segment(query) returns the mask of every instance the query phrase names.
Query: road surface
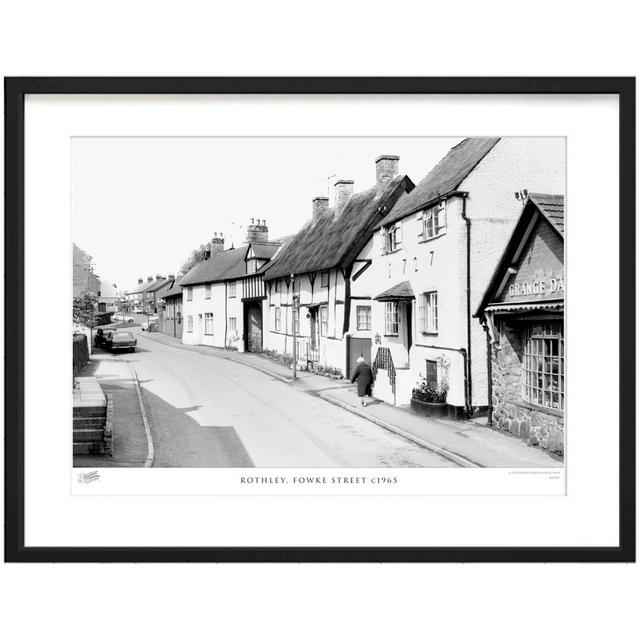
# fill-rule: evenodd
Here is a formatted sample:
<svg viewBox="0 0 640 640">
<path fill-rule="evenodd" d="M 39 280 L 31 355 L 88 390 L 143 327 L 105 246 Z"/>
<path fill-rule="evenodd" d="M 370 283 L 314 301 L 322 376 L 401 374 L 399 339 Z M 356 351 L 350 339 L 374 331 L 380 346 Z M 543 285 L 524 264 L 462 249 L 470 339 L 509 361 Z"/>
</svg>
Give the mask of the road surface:
<svg viewBox="0 0 640 640">
<path fill-rule="evenodd" d="M 242 364 L 222 358 L 216 351 L 201 353 L 182 348 L 179 342 L 167 344 L 145 334 L 138 329 L 132 329 L 138 340 L 138 351 L 109 356 L 130 363 L 137 371 L 155 450 L 154 467 L 454 467 L 455 463 L 389 432 L 377 425 L 321 399 L 314 393 L 306 392 Z"/>
</svg>

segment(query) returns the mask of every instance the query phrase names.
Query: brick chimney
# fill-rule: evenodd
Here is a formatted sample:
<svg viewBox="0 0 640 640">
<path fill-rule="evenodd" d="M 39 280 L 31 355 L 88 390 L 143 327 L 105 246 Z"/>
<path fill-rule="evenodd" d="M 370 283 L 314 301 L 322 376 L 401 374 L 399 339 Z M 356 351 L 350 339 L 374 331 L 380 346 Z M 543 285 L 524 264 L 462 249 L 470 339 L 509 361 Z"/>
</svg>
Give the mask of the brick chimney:
<svg viewBox="0 0 640 640">
<path fill-rule="evenodd" d="M 329 201 L 328 197 L 324 196 L 318 196 L 312 199 L 312 219 L 313 223 L 317 222 L 320 216 L 328 210 L 329 206 Z"/>
<path fill-rule="evenodd" d="M 251 218 L 251 224 L 247 226 L 246 244 L 250 244 L 252 242 L 268 242 L 268 228 L 265 220 Z"/>
<path fill-rule="evenodd" d="M 334 183 L 335 195 L 335 201 L 334 205 L 336 217 L 340 215 L 354 191 L 354 180 L 339 179 Z"/>
<path fill-rule="evenodd" d="M 212 257 L 220 253 L 224 250 L 224 238 L 222 233 L 219 234 L 214 232 L 214 236 L 210 242 L 209 255 L 208 257 Z"/>
<path fill-rule="evenodd" d="M 138 284 L 142 284 L 144 282 L 143 278 L 139 277 L 138 280 Z"/>
<path fill-rule="evenodd" d="M 157 274 L 156 277 L 156 281 L 165 280 L 165 277 L 159 274 Z"/>
<path fill-rule="evenodd" d="M 382 194 L 384 190 L 390 181 L 399 174 L 399 156 L 393 155 L 381 155 L 375 160 L 376 170 L 376 191 L 378 196 Z"/>
<path fill-rule="evenodd" d="M 147 278 L 147 282 L 152 282 L 153 280 L 153 276 L 148 276 Z"/>
</svg>

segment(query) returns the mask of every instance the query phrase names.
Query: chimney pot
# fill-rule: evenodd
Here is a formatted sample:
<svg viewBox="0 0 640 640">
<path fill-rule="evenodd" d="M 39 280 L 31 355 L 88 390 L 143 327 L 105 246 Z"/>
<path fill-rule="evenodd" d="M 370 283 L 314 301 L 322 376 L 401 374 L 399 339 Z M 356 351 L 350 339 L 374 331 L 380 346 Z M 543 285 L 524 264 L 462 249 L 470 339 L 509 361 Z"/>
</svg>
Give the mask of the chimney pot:
<svg viewBox="0 0 640 640">
<path fill-rule="evenodd" d="M 138 284 L 142 284 L 144 282 L 143 278 L 139 277 L 138 280 Z"/>
<path fill-rule="evenodd" d="M 152 276 L 148 276 L 147 279 L 148 282 L 152 282 L 153 281 L 153 277 Z"/>
<path fill-rule="evenodd" d="M 334 183 L 335 195 L 335 201 L 334 205 L 336 217 L 340 215 L 354 191 L 354 180 L 340 179 Z"/>
<path fill-rule="evenodd" d="M 399 174 L 399 156 L 395 155 L 381 155 L 375 160 L 376 172 L 376 185 L 377 195 L 380 195 L 384 190 L 389 182 Z"/>
</svg>

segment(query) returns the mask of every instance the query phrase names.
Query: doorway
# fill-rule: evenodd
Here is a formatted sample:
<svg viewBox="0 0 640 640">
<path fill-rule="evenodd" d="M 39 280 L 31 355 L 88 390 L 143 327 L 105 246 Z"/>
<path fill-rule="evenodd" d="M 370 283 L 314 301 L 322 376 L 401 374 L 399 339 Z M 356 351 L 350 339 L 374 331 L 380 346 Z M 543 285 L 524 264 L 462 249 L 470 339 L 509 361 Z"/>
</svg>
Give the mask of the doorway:
<svg viewBox="0 0 640 640">
<path fill-rule="evenodd" d="M 245 326 L 244 330 L 245 338 L 245 347 L 248 352 L 258 352 L 262 350 L 263 346 L 263 338 L 262 305 L 260 301 L 245 303 Z"/>
</svg>

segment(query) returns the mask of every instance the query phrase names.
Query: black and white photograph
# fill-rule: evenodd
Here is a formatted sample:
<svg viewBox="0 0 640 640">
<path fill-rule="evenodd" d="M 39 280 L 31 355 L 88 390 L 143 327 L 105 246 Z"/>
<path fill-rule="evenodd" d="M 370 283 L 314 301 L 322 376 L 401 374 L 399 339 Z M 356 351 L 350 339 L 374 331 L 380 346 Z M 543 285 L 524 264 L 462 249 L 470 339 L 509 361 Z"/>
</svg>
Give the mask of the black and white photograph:
<svg viewBox="0 0 640 640">
<path fill-rule="evenodd" d="M 93 478 L 81 469 L 140 467 L 314 469 L 482 468 L 562 470 L 567 463 L 565 415 L 565 323 L 565 230 L 572 215 L 566 205 L 566 138 L 502 135 L 493 136 L 425 137 L 194 137 L 78 136 L 71 139 L 71 174 L 73 378 L 68 392 L 73 395 L 73 466 L 84 483 Z"/>
</svg>

